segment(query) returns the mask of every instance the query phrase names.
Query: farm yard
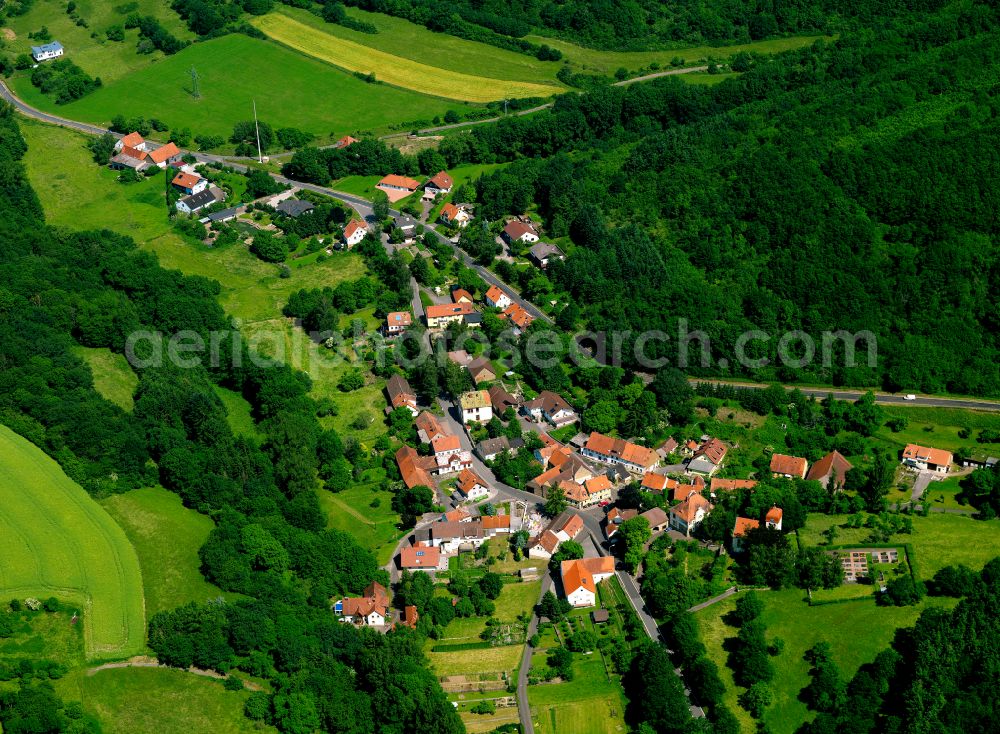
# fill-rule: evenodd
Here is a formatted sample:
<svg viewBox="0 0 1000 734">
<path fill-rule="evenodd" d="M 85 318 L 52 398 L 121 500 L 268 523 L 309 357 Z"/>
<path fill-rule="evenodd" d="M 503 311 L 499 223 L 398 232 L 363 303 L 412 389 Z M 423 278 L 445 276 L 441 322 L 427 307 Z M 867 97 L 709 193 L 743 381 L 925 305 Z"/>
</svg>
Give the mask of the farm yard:
<svg viewBox="0 0 1000 734">
<path fill-rule="evenodd" d="M 376 79 L 393 86 L 436 97 L 482 103 L 510 98 L 531 97 L 547 97 L 565 90 L 563 86 L 555 82 L 545 83 L 494 78 L 457 71 L 450 66 L 442 68 L 329 34 L 326 29 L 302 22 L 288 13 L 276 12 L 253 19 L 252 24 L 273 39 L 298 51 L 351 72 L 375 75 Z"/>
<path fill-rule="evenodd" d="M 105 126 L 117 114 L 160 118 L 172 129 L 188 127 L 194 135 L 221 135 L 228 139 L 236 122 L 252 118 L 252 101 L 256 101 L 258 116 L 276 128 L 294 127 L 327 139 L 350 133 L 413 128 L 412 121 L 428 122 L 457 104 L 388 85 L 370 84 L 326 63 L 277 44 L 234 33 L 207 41 L 200 41 L 156 63 L 138 69 L 69 104 L 57 105 L 32 85 L 29 77 L 20 72 L 9 80 L 16 94 L 34 107 L 78 120 Z M 200 97 L 192 96 L 190 68 L 198 69 Z"/>
<path fill-rule="evenodd" d="M 87 658 L 125 657 L 143 651 L 145 644 L 145 620 L 141 574 L 137 555 L 123 531 L 85 491 L 65 475 L 59 466 L 40 449 L 7 428 L 0 425 L 0 558 L 0 592 L 5 598 L 54 597 L 81 610 Z"/>
</svg>

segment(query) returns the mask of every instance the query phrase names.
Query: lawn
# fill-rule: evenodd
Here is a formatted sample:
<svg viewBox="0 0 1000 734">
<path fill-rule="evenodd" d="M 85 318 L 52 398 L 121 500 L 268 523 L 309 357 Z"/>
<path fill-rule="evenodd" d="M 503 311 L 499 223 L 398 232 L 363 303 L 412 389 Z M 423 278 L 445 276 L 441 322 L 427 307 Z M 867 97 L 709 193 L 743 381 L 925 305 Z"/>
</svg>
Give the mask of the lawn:
<svg viewBox="0 0 1000 734">
<path fill-rule="evenodd" d="M 210 518 L 184 506 L 177 495 L 161 487 L 134 490 L 104 499 L 101 504 L 122 528 L 136 550 L 142 574 L 147 613 L 151 615 L 159 611 L 171 609 L 191 601 L 201 602 L 227 595 L 214 585 L 206 581 L 201 572 L 198 551 L 215 525 Z"/>
<path fill-rule="evenodd" d="M 276 732 L 274 728 L 253 722 L 243 716 L 243 705 L 250 692 L 226 691 L 220 681 L 174 669 L 132 668 L 102 670 L 92 676 L 80 676 L 79 684 L 85 709 L 100 718 L 105 734 L 133 734 L 137 732 L 156 732 L 160 734 L 189 734 L 193 732 L 212 732 L 216 734 L 241 734 L 247 732 Z"/>
<path fill-rule="evenodd" d="M 126 657 L 142 651 L 145 645 L 145 622 L 141 572 L 136 552 L 119 526 L 81 487 L 68 478 L 57 464 L 32 443 L 0 425 L 0 559 L 0 593 L 5 597 L 55 597 L 77 606 L 83 613 L 84 636 L 87 658 Z"/>
<path fill-rule="evenodd" d="M 338 493 L 318 491 L 320 505 L 328 519 L 328 527 L 344 531 L 375 554 L 381 566 L 391 560 L 393 550 L 404 533 L 395 527 L 401 518 L 391 508 L 391 493 L 377 491 L 376 484 L 358 484 Z M 380 506 L 372 509 L 371 504 L 377 497 Z"/>
<path fill-rule="evenodd" d="M 10 613 L 10 619 L 13 623 L 13 634 L 9 637 L 0 639 L 0 660 L 9 665 L 21 659 L 56 661 L 70 668 L 83 665 L 85 661 L 81 624 L 72 623 L 72 610 L 64 610 L 56 613 L 22 611 L 17 614 Z M 1 614 L 8 615 L 5 609 Z"/>
<path fill-rule="evenodd" d="M 633 71 L 657 62 L 663 69 L 669 69 L 671 60 L 679 58 L 688 66 L 713 58 L 721 61 L 743 51 L 748 51 L 766 55 L 808 46 L 822 36 L 808 36 L 781 38 L 738 45 L 719 47 L 703 46 L 664 51 L 632 52 L 606 51 L 583 47 L 567 41 L 529 34 L 525 39 L 539 44 L 544 43 L 561 51 L 566 60 L 588 72 L 609 75 L 622 68 Z"/>
<path fill-rule="evenodd" d="M 271 38 L 305 54 L 353 73 L 374 74 L 378 80 L 392 86 L 435 97 L 481 103 L 517 97 L 547 97 L 565 90 L 562 85 L 496 78 L 466 73 L 399 56 L 380 49 L 330 34 L 325 27 L 319 27 L 282 12 L 273 12 L 266 15 L 252 18 L 251 23 Z M 489 47 L 483 46 L 483 54 L 493 52 Z"/>
<path fill-rule="evenodd" d="M 133 0 L 134 9 L 122 14 L 115 9 L 120 4 L 95 0 L 76 0 L 76 13 L 87 22 L 89 27 L 78 26 L 66 11 L 66 2 L 62 0 L 35 0 L 25 15 L 5 18 L 5 22 L 16 35 L 15 39 L 5 39 L 5 53 L 11 57 L 30 52 L 30 46 L 40 43 L 27 37 L 28 33 L 37 31 L 43 26 L 48 28 L 53 39 L 63 43 L 66 56 L 92 76 L 99 76 L 106 85 L 133 71 L 162 61 L 165 57 L 159 50 L 144 56 L 136 52 L 139 29 L 126 29 L 124 42 L 113 42 L 106 39 L 104 31 L 113 24 L 123 24 L 127 13 L 134 12 L 144 16 L 153 15 L 172 34 L 185 41 L 194 37 L 177 14 L 163 0 Z"/>
<path fill-rule="evenodd" d="M 891 537 L 889 543 L 909 543 L 913 547 L 918 574 L 924 581 L 930 579 L 936 571 L 945 566 L 962 563 L 976 570 L 981 569 L 987 562 L 1000 554 L 997 544 L 1000 533 L 1000 520 L 982 521 L 964 515 L 932 513 L 926 517 L 916 516 L 912 518 L 914 529 L 911 535 L 899 534 Z M 824 545 L 822 533 L 833 524 L 839 525 L 835 545 L 860 545 L 865 543 L 870 531 L 866 528 L 854 529 L 843 527 L 847 516 L 830 516 L 811 513 L 804 528 L 799 531 L 800 541 L 803 545 Z"/>
<path fill-rule="evenodd" d="M 538 684 L 528 687 L 529 700 L 536 732 L 540 734 L 617 734 L 626 729 L 623 721 L 625 701 L 618 681 L 608 679 L 600 654 L 595 652 L 591 655 L 575 654 L 573 664 L 574 678 L 571 682 Z M 544 665 L 545 653 L 536 653 L 532 662 L 536 667 Z"/>
<path fill-rule="evenodd" d="M 873 600 L 810 607 L 804 600 L 804 592 L 796 588 L 777 592 L 758 592 L 765 603 L 764 621 L 769 642 L 780 637 L 785 643 L 784 651 L 774 660 L 776 676 L 771 685 L 774 701 L 765 714 L 765 721 L 776 734 L 790 734 L 812 715 L 798 699 L 799 691 L 809 683 L 809 665 L 803 658 L 804 652 L 821 640 L 828 642 L 844 679 L 849 680 L 863 663 L 868 662 L 889 645 L 897 628 L 913 625 L 923 607 L 878 607 Z M 737 699 L 743 689 L 736 686 L 727 664 L 728 654 L 722 645 L 736 636 L 738 629 L 725 624 L 722 619 L 734 609 L 736 596 L 697 612 L 702 639 L 710 656 L 717 665 L 726 688 L 725 703 L 742 720 L 744 733 L 754 731 L 752 719 L 738 706 Z M 934 599 L 934 603 L 949 603 Z"/>
<path fill-rule="evenodd" d="M 84 360 L 91 369 L 95 389 L 107 400 L 118 405 L 126 411 L 131 411 L 133 407 L 133 395 L 138 383 L 138 379 L 125 357 L 106 348 L 90 348 L 79 346 L 74 348 L 74 352 Z"/>
<path fill-rule="evenodd" d="M 352 7 L 346 8 L 348 16 L 373 25 L 379 30 L 377 34 L 368 34 L 325 22 L 308 11 L 280 5 L 278 12 L 341 39 L 378 50 L 388 51 L 399 57 L 440 68 L 493 79 L 549 83 L 561 87 L 555 76 L 561 66 L 560 62 L 545 62 L 528 55 L 432 31 L 423 26 L 404 19 Z"/>
<path fill-rule="evenodd" d="M 31 85 L 29 77 L 21 73 L 12 78 L 13 89 L 29 104 L 70 118 L 105 125 L 117 114 L 160 118 L 171 128 L 187 127 L 195 134 L 230 135 L 235 122 L 252 118 L 252 102 L 256 101 L 258 117 L 276 127 L 295 127 L 323 137 L 385 129 L 407 129 L 445 113 L 450 107 L 446 101 L 390 86 L 369 84 L 328 64 L 269 41 L 233 34 L 206 41 L 200 41 L 154 64 L 138 69 L 67 105 L 57 105 Z M 197 99 L 191 93 L 191 67 L 198 70 L 200 95 Z"/>
</svg>

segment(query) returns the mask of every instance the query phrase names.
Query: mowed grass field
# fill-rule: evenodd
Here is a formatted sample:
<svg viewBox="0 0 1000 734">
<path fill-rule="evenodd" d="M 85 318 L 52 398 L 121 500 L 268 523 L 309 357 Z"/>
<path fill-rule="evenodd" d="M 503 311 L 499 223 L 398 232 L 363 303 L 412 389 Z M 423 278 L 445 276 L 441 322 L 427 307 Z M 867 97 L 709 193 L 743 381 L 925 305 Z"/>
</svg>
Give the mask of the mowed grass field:
<svg viewBox="0 0 1000 734">
<path fill-rule="evenodd" d="M 413 121 L 428 121 L 456 105 L 443 100 L 386 85 L 370 84 L 325 63 L 270 41 L 234 34 L 206 41 L 199 41 L 176 54 L 136 70 L 67 105 L 57 105 L 31 85 L 29 76 L 21 72 L 10 79 L 16 94 L 35 107 L 77 120 L 106 126 L 116 114 L 160 118 L 172 129 L 187 127 L 195 134 L 215 134 L 229 138 L 235 122 L 252 119 L 252 104 L 255 99 L 259 118 L 275 127 L 295 127 L 324 137 L 394 128 Z M 200 98 L 192 96 L 190 68 L 198 70 Z"/>
<path fill-rule="evenodd" d="M 138 383 L 138 379 L 125 357 L 106 348 L 89 348 L 80 346 L 73 349 L 88 365 L 92 372 L 95 389 L 106 399 L 127 411 L 131 411 L 133 407 L 133 395 Z"/>
<path fill-rule="evenodd" d="M 161 487 L 152 487 L 134 490 L 104 499 L 101 504 L 122 528 L 136 550 L 141 568 L 148 616 L 192 601 L 201 602 L 220 597 L 232 597 L 204 579 L 200 571 L 199 550 L 215 525 L 210 518 L 184 506 L 177 495 Z"/>
<path fill-rule="evenodd" d="M 887 416 L 905 418 L 908 425 L 896 434 L 883 425 L 875 435 L 892 448 L 901 450 L 906 444 L 911 443 L 952 451 L 964 447 L 993 456 L 1000 456 L 1000 443 L 978 443 L 976 439 L 982 429 L 1000 430 L 1000 412 L 977 411 L 954 408 L 943 409 L 933 408 L 897 406 L 884 406 Z M 965 439 L 958 435 L 962 429 L 970 429 L 971 435 Z"/>
<path fill-rule="evenodd" d="M 318 492 L 320 506 L 327 515 L 329 528 L 343 531 L 353 536 L 359 543 L 373 552 L 381 566 L 390 561 L 397 542 L 406 534 L 395 527 L 401 517 L 391 509 L 391 493 L 377 491 L 375 486 L 370 484 L 358 484 L 338 493 L 323 491 Z M 376 509 L 370 506 L 375 498 L 379 498 L 379 505 Z"/>
<path fill-rule="evenodd" d="M 624 720 L 625 702 L 618 682 L 608 679 L 600 654 L 596 652 L 590 656 L 576 655 L 573 663 L 574 679 L 570 682 L 529 686 L 528 695 L 535 729 L 538 734 L 618 734 L 627 730 Z M 538 651 L 533 658 L 533 665 L 543 668 L 546 654 Z"/>
<path fill-rule="evenodd" d="M 59 466 L 40 449 L 6 427 L 0 425 L 0 594 L 5 598 L 56 597 L 81 608 L 87 658 L 127 657 L 144 650 L 145 620 L 142 579 L 137 554 L 125 534 L 103 508 L 64 474 Z"/>
<path fill-rule="evenodd" d="M 441 98 L 483 103 L 507 98 L 530 97 L 547 97 L 565 90 L 555 83 L 543 83 L 494 78 L 470 74 L 432 65 L 329 34 L 326 30 L 305 23 L 285 13 L 274 12 L 251 19 L 251 23 L 271 38 L 307 55 L 352 72 L 375 75 L 377 79 L 390 85 Z"/>
<path fill-rule="evenodd" d="M 215 734 L 242 734 L 252 732 L 275 733 L 276 729 L 247 719 L 242 712 L 249 691 L 226 691 L 221 681 L 174 669 L 133 667 L 102 670 L 91 676 L 79 676 L 78 683 L 85 710 L 99 717 L 105 734 L 136 734 L 140 732 L 156 732 L 160 734 L 190 734 L 194 732 L 211 732 Z"/>
</svg>

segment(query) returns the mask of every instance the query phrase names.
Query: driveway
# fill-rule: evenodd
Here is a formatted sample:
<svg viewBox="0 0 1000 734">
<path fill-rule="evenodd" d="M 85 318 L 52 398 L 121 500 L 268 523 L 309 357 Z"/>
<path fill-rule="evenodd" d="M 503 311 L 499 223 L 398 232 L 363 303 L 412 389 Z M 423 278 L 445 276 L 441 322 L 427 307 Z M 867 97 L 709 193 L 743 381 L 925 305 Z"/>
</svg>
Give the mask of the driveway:
<svg viewBox="0 0 1000 734">
<path fill-rule="evenodd" d="M 918 502 L 932 481 L 936 481 L 938 477 L 933 471 L 920 471 L 916 477 L 911 495 L 911 502 Z"/>
</svg>

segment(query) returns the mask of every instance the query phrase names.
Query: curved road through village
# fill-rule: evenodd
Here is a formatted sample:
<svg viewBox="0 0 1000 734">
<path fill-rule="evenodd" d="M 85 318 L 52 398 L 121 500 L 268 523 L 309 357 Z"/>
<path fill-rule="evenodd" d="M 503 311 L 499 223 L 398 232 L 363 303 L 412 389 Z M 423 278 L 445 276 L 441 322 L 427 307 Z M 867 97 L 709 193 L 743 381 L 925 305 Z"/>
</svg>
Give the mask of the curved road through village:
<svg viewBox="0 0 1000 734">
<path fill-rule="evenodd" d="M 876 393 L 876 401 L 880 403 L 940 408 L 963 408 L 996 411 L 1000 410 L 1000 401 L 927 396 L 918 396 L 908 401 L 901 395 Z M 551 319 L 531 302 L 526 300 L 489 270 L 474 261 L 431 225 L 426 230 L 452 249 L 455 257 L 474 270 L 486 283 L 501 287 L 533 317 L 551 323 Z M 0 95 L 24 115 L 48 123 L 91 135 L 102 135 L 109 131 L 104 128 L 44 112 L 27 104 L 14 95 L 4 82 L 0 81 Z M 369 223 L 374 219 L 371 202 L 361 197 L 314 184 L 296 181 L 276 174 L 275 179 L 285 184 L 332 197 L 350 206 Z M 617 571 L 619 580 L 649 637 L 654 641 L 663 642 L 655 621 L 647 611 L 634 578 L 622 571 Z M 498 499 L 524 501 L 533 505 L 539 501 L 538 496 L 498 482 L 490 469 L 474 455 L 474 470 L 497 489 Z M 517 689 L 520 718 L 526 734 L 534 732 L 527 695 L 527 672 L 530 665 L 530 648 L 526 648 L 520 669 Z M 574 511 L 581 516 L 596 552 L 603 555 L 608 554 L 602 544 L 603 533 L 597 516 L 586 511 Z M 863 393 L 858 391 L 816 388 L 799 388 L 804 394 L 821 398 L 831 394 L 840 400 L 857 400 Z M 451 430 L 462 439 L 463 449 L 471 451 L 473 447 L 461 423 L 453 414 L 454 406 L 443 401 L 447 423 Z M 222 163 L 242 173 L 249 167 L 222 156 L 200 152 L 186 151 L 200 162 Z M 659 77 L 704 70 L 705 66 L 668 71 L 624 81 L 622 85 Z M 425 129 L 419 132 L 428 133 L 494 121 L 499 118 Z M 692 382 L 708 382 L 746 387 L 767 387 L 759 384 L 692 379 Z M 528 114 L 547 108 L 549 104 L 534 109 L 521 111 L 514 114 Z M 701 708 L 691 705 L 692 715 L 705 716 Z M 415 311 L 419 300 L 415 295 L 414 302 Z M 794 389 L 795 385 L 785 385 L 786 389 Z M 412 533 L 399 542 L 405 543 Z M 394 573 L 394 562 L 389 569 Z"/>
</svg>

